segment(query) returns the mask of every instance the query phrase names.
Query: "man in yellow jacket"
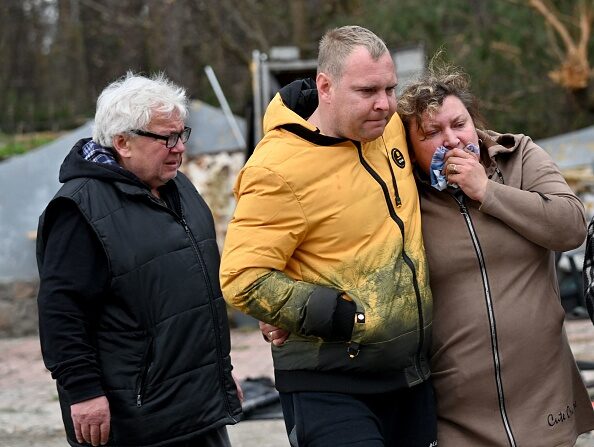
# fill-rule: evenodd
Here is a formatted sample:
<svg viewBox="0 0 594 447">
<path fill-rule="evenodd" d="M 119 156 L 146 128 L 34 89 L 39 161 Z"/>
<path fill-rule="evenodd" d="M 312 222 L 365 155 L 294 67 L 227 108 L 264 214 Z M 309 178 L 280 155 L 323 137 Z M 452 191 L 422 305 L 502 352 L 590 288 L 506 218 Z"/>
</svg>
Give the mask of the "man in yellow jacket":
<svg viewBox="0 0 594 447">
<path fill-rule="evenodd" d="M 347 26 L 328 31 L 320 42 L 317 79 L 296 81 L 282 89 L 273 99 L 264 118 L 265 135 L 242 170 L 235 185 L 237 207 L 227 233 L 221 268 L 221 284 L 226 301 L 249 315 L 292 333 L 283 345 L 273 347 L 276 386 L 279 392 L 291 445 L 308 446 L 436 446 L 434 397 L 429 381 L 428 351 L 432 316 L 432 303 L 421 231 L 419 203 L 402 123 L 395 113 L 397 80 L 392 58 L 383 41 L 366 28 Z"/>
</svg>

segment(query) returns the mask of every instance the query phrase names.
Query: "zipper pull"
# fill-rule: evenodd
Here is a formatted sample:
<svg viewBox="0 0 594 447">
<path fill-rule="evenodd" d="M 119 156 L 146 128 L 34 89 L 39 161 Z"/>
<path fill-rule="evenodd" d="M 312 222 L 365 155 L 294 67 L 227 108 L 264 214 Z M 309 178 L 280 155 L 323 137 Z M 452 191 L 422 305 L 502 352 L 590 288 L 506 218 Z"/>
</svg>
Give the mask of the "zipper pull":
<svg viewBox="0 0 594 447">
<path fill-rule="evenodd" d="M 142 405 L 142 398 L 141 394 L 138 394 L 137 397 L 136 401 L 137 407 L 141 407 Z"/>
<path fill-rule="evenodd" d="M 459 206 L 460 212 L 461 214 L 466 215 L 468 214 L 466 206 L 464 202 L 465 202 L 465 196 L 463 192 L 459 189 L 457 189 L 452 193 L 451 194 L 452 196 Z"/>
<path fill-rule="evenodd" d="M 181 223 L 185 231 L 188 232 L 190 231 L 186 221 L 184 217 L 181 217 L 180 219 L 180 223 Z"/>
</svg>

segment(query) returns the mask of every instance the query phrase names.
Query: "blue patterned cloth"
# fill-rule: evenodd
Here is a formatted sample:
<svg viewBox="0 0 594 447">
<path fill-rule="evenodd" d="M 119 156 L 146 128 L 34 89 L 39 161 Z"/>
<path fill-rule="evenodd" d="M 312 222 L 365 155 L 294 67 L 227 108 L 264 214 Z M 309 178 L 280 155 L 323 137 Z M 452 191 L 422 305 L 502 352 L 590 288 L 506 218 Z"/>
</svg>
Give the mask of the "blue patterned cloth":
<svg viewBox="0 0 594 447">
<path fill-rule="evenodd" d="M 114 165 L 119 166 L 115 158 L 111 149 L 102 146 L 98 144 L 92 140 L 91 140 L 82 147 L 82 154 L 83 158 L 89 161 L 98 163 Z"/>
<path fill-rule="evenodd" d="M 430 174 L 431 186 L 440 191 L 445 189 L 448 185 L 446 177 L 444 173 L 442 173 L 445 163 L 444 159 L 445 155 L 449 150 L 443 146 L 439 146 L 435 151 L 430 164 Z M 478 146 L 470 142 L 465 148 L 466 151 L 475 153 L 475 154 L 479 155 L 480 150 Z"/>
</svg>

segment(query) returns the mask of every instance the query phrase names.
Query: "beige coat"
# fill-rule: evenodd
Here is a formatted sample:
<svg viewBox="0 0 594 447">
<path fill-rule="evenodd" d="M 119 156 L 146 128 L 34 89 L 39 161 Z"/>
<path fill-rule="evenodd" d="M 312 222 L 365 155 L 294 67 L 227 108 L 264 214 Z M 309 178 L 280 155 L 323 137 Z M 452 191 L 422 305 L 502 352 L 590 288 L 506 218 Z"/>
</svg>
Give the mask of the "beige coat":
<svg viewBox="0 0 594 447">
<path fill-rule="evenodd" d="M 483 141 L 481 151 L 490 179 L 483 205 L 465 198 L 466 218 L 456 198 L 448 191 L 438 192 L 423 181 L 419 182 L 424 240 L 430 269 L 430 281 L 434 299 L 434 322 L 431 360 L 439 414 L 438 439 L 440 447 L 472 447 L 505 446 L 538 447 L 573 446 L 578 434 L 594 429 L 594 413 L 571 352 L 563 326 L 564 312 L 561 306 L 553 252 L 573 249 L 582 243 L 586 230 L 583 206 L 567 185 L 549 156 L 525 135 L 501 135 L 490 132 L 479 134 Z"/>
</svg>

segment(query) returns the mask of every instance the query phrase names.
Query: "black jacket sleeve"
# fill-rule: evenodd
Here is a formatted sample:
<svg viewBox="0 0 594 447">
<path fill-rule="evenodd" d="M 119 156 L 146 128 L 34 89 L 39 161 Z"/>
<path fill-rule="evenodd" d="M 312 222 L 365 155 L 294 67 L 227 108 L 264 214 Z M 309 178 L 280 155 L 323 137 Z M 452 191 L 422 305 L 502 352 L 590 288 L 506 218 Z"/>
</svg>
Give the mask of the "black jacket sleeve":
<svg viewBox="0 0 594 447">
<path fill-rule="evenodd" d="M 594 324 L 594 217 L 589 224 L 585 248 L 584 262 L 582 272 L 583 276 L 584 298 L 590 318 Z"/>
<path fill-rule="evenodd" d="M 44 236 L 46 240 L 45 249 L 39 265 L 40 285 L 38 300 L 40 339 L 44 363 L 51 372 L 52 376 L 65 391 L 71 404 L 105 394 L 101 385 L 101 374 L 97 359 L 93 341 L 93 315 L 97 315 L 109 285 L 109 268 L 107 258 L 98 238 L 81 214 L 74 203 L 68 200 L 52 202 L 45 214 Z"/>
</svg>

